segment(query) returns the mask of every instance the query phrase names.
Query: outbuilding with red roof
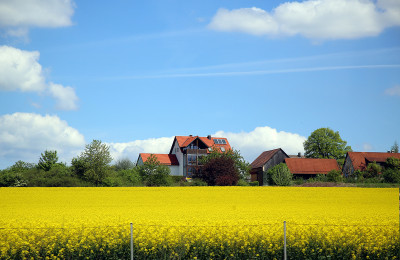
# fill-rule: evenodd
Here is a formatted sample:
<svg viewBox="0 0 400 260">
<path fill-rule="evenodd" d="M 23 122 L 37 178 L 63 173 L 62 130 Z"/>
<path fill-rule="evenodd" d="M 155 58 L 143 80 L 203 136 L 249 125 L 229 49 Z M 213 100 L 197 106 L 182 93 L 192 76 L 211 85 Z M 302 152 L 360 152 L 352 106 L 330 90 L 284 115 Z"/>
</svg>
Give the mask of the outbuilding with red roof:
<svg viewBox="0 0 400 260">
<path fill-rule="evenodd" d="M 366 170 L 366 169 L 370 163 L 375 162 L 381 165 L 381 166 L 385 166 L 385 161 L 386 163 L 387 158 L 392 157 L 399 159 L 400 159 L 400 153 L 395 153 L 369 152 L 347 152 L 345 162 L 343 166 L 343 173 L 345 176 L 349 176 L 353 174 L 356 170 L 362 171 Z"/>
<path fill-rule="evenodd" d="M 334 159 L 328 159 L 306 158 L 285 158 L 285 162 L 291 173 L 296 176 L 306 178 L 314 177 L 318 174 L 326 174 L 332 170 L 336 170 L 340 171 L 337 161 Z"/>
</svg>

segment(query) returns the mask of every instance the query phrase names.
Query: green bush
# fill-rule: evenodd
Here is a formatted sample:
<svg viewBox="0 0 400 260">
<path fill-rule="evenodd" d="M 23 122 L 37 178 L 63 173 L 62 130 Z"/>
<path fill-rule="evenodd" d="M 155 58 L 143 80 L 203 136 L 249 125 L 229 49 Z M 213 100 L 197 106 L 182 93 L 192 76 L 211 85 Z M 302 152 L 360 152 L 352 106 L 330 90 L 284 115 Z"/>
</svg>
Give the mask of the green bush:
<svg viewBox="0 0 400 260">
<path fill-rule="evenodd" d="M 388 168 L 383 171 L 382 176 L 385 182 L 392 183 L 400 183 L 400 170 L 392 168 Z"/>
<path fill-rule="evenodd" d="M 382 167 L 378 164 L 375 162 L 368 164 L 366 171 L 363 173 L 363 177 L 366 178 L 375 178 L 379 176 L 379 175 L 382 171 Z"/>
<path fill-rule="evenodd" d="M 241 179 L 237 182 L 237 186 L 249 186 L 250 185 L 249 182 L 246 181 L 242 179 Z"/>
<path fill-rule="evenodd" d="M 259 182 L 257 181 L 253 181 L 248 184 L 251 186 L 259 186 Z"/>
<path fill-rule="evenodd" d="M 317 174 L 314 179 L 316 183 L 317 182 L 328 182 L 329 180 L 328 181 L 328 176 L 325 174 Z"/>
<path fill-rule="evenodd" d="M 190 186 L 208 186 L 207 182 L 204 181 L 200 179 L 195 178 L 194 180 L 193 178 L 191 183 L 190 181 Z"/>
<path fill-rule="evenodd" d="M 329 182 L 342 182 L 343 180 L 342 174 L 341 171 L 337 170 L 331 170 L 331 172 L 330 170 L 326 176 L 328 181 Z"/>
<path fill-rule="evenodd" d="M 163 165 L 159 165 L 153 174 L 152 174 L 145 176 L 144 181 L 147 187 L 148 186 L 152 186 L 150 187 L 157 186 L 171 186 L 173 182 L 173 181 L 170 175 L 170 170 L 167 166 Z"/>
<path fill-rule="evenodd" d="M 266 174 L 267 176 L 268 183 L 271 185 L 286 186 L 290 186 L 292 181 L 292 177 L 293 177 L 285 163 L 281 163 L 269 169 Z"/>
<path fill-rule="evenodd" d="M 27 184 L 23 177 L 21 173 L 8 170 L 2 170 L 4 171 L 0 171 L 0 187 L 17 187 L 26 186 Z"/>
</svg>

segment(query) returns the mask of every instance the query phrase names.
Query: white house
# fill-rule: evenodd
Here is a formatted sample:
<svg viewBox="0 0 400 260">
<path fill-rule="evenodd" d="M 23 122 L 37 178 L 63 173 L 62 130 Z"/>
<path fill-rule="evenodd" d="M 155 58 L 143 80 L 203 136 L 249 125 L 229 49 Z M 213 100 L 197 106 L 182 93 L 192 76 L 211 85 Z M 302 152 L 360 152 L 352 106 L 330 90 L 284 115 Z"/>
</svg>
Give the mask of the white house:
<svg viewBox="0 0 400 260">
<path fill-rule="evenodd" d="M 183 176 L 181 177 L 191 178 L 193 174 L 200 170 L 202 166 L 199 159 L 203 156 L 206 156 L 215 148 L 222 152 L 230 150 L 231 146 L 226 138 L 208 136 L 204 137 L 195 136 L 189 135 L 191 136 L 175 136 L 169 154 L 154 154 L 160 162 L 160 163 L 169 167 L 173 176 Z M 151 154 L 149 153 L 140 153 L 137 161 L 137 165 L 142 165 L 148 159 Z"/>
</svg>

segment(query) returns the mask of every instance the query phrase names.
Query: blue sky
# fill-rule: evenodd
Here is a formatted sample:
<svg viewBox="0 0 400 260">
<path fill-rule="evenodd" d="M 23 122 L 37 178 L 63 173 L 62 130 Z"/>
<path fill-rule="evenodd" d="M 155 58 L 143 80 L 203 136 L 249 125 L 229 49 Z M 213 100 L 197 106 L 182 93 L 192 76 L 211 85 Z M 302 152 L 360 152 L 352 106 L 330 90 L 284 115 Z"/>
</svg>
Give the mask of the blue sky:
<svg viewBox="0 0 400 260">
<path fill-rule="evenodd" d="M 0 169 L 10 166 L 18 160 L 37 162 L 41 152 L 47 149 L 57 150 L 61 160 L 69 163 L 72 157 L 77 156 L 94 138 L 109 143 L 114 159 L 128 158 L 135 162 L 139 152 L 168 153 L 174 135 L 219 135 L 224 137 L 251 162 L 263 151 L 280 147 L 289 153 L 303 152 L 302 143 L 316 128 L 327 127 L 340 132 L 341 137 L 356 151 L 386 152 L 400 136 L 400 2 L 396 0 L 365 1 L 361 0 L 272 1 L 101 1 L 92 2 L 55 0 L 9 1 L 0 2 Z"/>
</svg>

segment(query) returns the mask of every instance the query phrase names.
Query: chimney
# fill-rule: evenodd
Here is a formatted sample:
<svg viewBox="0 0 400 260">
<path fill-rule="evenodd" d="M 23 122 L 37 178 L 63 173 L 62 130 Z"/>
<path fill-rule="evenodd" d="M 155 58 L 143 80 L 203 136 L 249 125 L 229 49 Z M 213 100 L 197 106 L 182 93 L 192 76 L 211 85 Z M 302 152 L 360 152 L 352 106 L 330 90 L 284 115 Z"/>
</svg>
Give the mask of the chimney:
<svg viewBox="0 0 400 260">
<path fill-rule="evenodd" d="M 189 135 L 189 137 L 192 137 L 192 135 Z"/>
<path fill-rule="evenodd" d="M 207 137 L 210 141 L 211 139 L 211 135 L 208 135 Z"/>
<path fill-rule="evenodd" d="M 301 152 L 299 152 L 297 156 L 300 158 L 302 157 L 301 154 Z"/>
</svg>

